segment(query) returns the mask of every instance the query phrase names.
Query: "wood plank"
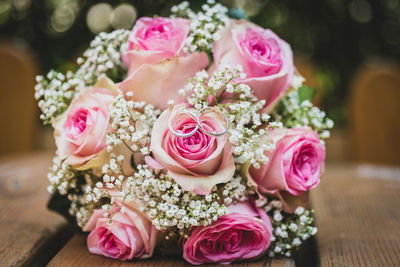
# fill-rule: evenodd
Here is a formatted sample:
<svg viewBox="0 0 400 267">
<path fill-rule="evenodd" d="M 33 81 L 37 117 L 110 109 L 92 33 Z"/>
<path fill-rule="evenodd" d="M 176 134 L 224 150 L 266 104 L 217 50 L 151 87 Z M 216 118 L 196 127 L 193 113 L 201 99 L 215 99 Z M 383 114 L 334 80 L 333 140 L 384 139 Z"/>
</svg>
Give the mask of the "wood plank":
<svg viewBox="0 0 400 267">
<path fill-rule="evenodd" d="M 48 183 L 46 176 L 51 160 L 51 155 L 47 154 L 32 154 L 22 156 L 9 156 L 0 159 L 0 266 L 33 266 L 31 265 L 41 266 L 45 265 L 63 244 L 71 233 L 66 225 L 66 221 L 60 216 L 47 210 L 46 203 L 49 196 L 46 190 Z"/>
<path fill-rule="evenodd" d="M 114 267 L 126 267 L 130 266 L 141 267 L 157 267 L 161 266 L 166 267 L 170 267 L 191 266 L 183 260 L 180 256 L 172 257 L 161 257 L 157 255 L 150 259 L 142 260 L 135 260 L 131 262 L 123 262 L 97 255 L 90 254 L 87 249 L 86 244 L 86 237 L 83 235 L 75 235 L 60 251 L 51 261 L 48 265 L 49 267 L 68 266 L 95 266 L 99 267 L 103 266 Z M 204 265 L 207 266 L 233 266 L 254 267 L 258 266 L 271 267 L 294 267 L 294 261 L 289 259 L 277 259 L 271 260 L 265 257 L 254 261 L 243 262 L 227 265 Z"/>
<path fill-rule="evenodd" d="M 329 165 L 320 186 L 313 190 L 311 196 L 313 208 L 315 209 L 315 221 L 319 231 L 317 238 L 318 249 L 321 267 L 328 266 L 400 266 L 400 177 L 389 180 L 378 177 L 374 178 L 362 178 L 357 175 L 356 168 L 342 165 Z"/>
</svg>

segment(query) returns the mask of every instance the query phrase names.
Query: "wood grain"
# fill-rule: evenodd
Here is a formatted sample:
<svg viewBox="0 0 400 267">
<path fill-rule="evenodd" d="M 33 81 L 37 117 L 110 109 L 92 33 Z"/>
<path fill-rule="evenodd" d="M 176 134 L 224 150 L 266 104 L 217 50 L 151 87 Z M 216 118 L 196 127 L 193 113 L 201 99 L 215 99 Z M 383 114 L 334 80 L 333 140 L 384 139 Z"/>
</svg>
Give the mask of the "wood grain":
<svg viewBox="0 0 400 267">
<path fill-rule="evenodd" d="M 61 250 L 51 261 L 48 266 L 52 267 L 65 266 L 65 267 L 72 266 L 95 266 L 99 267 L 103 266 L 114 267 L 157 267 L 161 266 L 166 267 L 174 267 L 191 266 L 180 257 L 162 257 L 155 255 L 153 258 L 144 260 L 135 260 L 132 262 L 123 262 L 101 256 L 90 254 L 87 249 L 86 244 L 86 237 L 83 235 L 75 235 Z M 263 258 L 258 260 L 228 265 L 203 265 L 206 266 L 231 266 L 254 267 L 258 266 L 269 267 L 293 267 L 295 266 L 293 261 L 288 259 L 277 259 L 271 260 L 267 258 Z"/>
<path fill-rule="evenodd" d="M 317 237 L 318 249 L 321 267 L 346 266 L 400 266 L 400 177 L 390 180 L 385 180 L 380 177 L 372 178 L 359 178 L 355 168 L 338 165 L 328 167 L 319 187 L 312 191 L 311 198 L 312 204 L 315 211 L 315 220 L 319 230 Z"/>
<path fill-rule="evenodd" d="M 0 266 L 42 266 L 49 261 L 56 249 L 62 246 L 62 241 L 66 239 L 69 232 L 64 219 L 56 214 L 47 210 L 46 203 L 49 196 L 46 190 L 48 182 L 46 178 L 46 174 L 51 161 L 51 156 L 48 154 L 28 154 L 24 156 L 11 156 L 0 158 Z"/>
</svg>

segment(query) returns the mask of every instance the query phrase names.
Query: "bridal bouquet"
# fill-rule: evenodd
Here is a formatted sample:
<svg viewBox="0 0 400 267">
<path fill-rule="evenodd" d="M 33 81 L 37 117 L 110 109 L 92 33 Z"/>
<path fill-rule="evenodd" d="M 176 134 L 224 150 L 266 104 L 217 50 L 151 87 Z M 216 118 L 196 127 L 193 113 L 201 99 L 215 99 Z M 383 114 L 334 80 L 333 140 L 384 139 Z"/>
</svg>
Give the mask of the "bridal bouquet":
<svg viewBox="0 0 400 267">
<path fill-rule="evenodd" d="M 48 190 L 54 194 L 48 205 L 76 222 L 88 234 L 87 245 L 91 253 L 122 260 L 151 258 L 155 250 L 166 253 L 181 253 L 186 261 L 196 265 L 206 263 L 225 263 L 256 258 L 266 254 L 270 257 L 279 255 L 290 257 L 302 242 L 318 231 L 313 225 L 312 211 L 306 209 L 310 190 L 319 184 L 325 157 L 324 138 L 328 137 L 334 122 L 310 102 L 314 90 L 302 85 L 304 80 L 294 66 L 291 46 L 270 30 L 262 28 L 248 21 L 231 18 L 226 7 L 210 0 L 197 12 L 191 10 L 186 1 L 172 8 L 170 17 L 143 17 L 137 20 L 132 31 L 120 30 L 99 34 L 77 62 L 80 67 L 64 74 L 53 71 L 37 78 L 36 97 L 42 111 L 41 120 L 53 127 L 57 153 L 48 176 L 50 183 Z"/>
</svg>

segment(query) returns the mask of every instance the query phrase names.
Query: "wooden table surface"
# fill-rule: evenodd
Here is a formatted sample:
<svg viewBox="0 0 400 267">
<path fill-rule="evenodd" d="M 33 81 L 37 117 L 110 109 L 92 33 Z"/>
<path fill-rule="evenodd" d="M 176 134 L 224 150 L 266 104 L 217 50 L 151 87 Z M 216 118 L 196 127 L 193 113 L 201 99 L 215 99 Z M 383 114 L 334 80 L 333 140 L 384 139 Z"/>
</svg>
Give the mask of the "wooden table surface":
<svg viewBox="0 0 400 267">
<path fill-rule="evenodd" d="M 312 191 L 312 206 L 315 210 L 315 219 L 319 232 L 316 237 L 316 252 L 320 266 L 400 266 L 400 177 L 385 179 L 381 177 L 369 178 L 358 177 L 355 166 L 349 165 L 328 165 L 320 186 Z M 46 203 L 49 196 L 46 190 L 47 183 L 46 174 L 51 162 L 51 155 L 44 153 L 0 157 L 0 266 L 71 266 L 188 266 L 181 258 L 156 258 L 131 262 L 122 262 L 87 253 L 84 235 L 73 235 L 72 230 L 62 217 L 46 209 Z M 265 257 L 255 261 L 233 264 L 233 266 L 295 266 L 295 261 L 286 259 L 269 259 Z M 297 263 L 299 267 L 304 261 L 298 256 Z"/>
</svg>

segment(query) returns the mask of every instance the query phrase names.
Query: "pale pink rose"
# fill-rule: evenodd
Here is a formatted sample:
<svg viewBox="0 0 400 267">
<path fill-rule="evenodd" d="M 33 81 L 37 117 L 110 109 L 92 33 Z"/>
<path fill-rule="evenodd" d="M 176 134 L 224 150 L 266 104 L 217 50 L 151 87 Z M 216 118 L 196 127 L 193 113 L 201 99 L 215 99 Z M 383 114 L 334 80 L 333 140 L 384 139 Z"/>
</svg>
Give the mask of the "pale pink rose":
<svg viewBox="0 0 400 267">
<path fill-rule="evenodd" d="M 131 52 L 122 56 L 127 66 L 131 66 L 132 69 L 135 63 L 138 66 L 144 63 L 154 63 L 166 58 L 171 59 L 181 53 L 183 54 L 183 48 L 185 45 L 185 41 L 190 29 L 190 21 L 182 18 L 167 18 L 159 17 L 153 18 L 147 17 L 143 17 L 137 20 L 128 40 L 128 51 Z M 130 62 L 134 59 L 140 62 Z M 138 60 L 137 56 L 144 61 Z"/>
<path fill-rule="evenodd" d="M 183 249 L 183 256 L 190 264 L 199 265 L 205 263 L 214 263 L 229 264 L 234 261 L 239 260 L 252 259 L 262 255 L 268 249 L 272 232 L 272 228 L 270 220 L 267 214 L 260 208 L 255 207 L 248 201 L 228 206 L 229 213 L 219 218 L 209 226 L 199 226 L 193 231 L 188 239 L 184 240 Z"/>
<path fill-rule="evenodd" d="M 84 89 L 72 102 L 68 109 L 54 124 L 55 132 L 54 134 L 59 156 L 68 164 L 77 167 L 81 166 L 98 155 L 105 147 L 105 136 L 109 130 L 109 111 L 115 96 L 118 92 L 118 88 L 109 80 L 104 76 L 93 87 Z"/>
<path fill-rule="evenodd" d="M 168 100 L 173 100 L 177 103 L 185 102 L 185 98 L 178 95 L 178 90 L 183 88 L 189 78 L 193 77 L 195 73 L 207 67 L 209 63 L 208 56 L 204 53 L 194 53 L 188 54 L 183 51 L 186 39 L 190 29 L 190 20 L 179 18 L 159 18 L 142 18 L 137 21 L 131 33 L 128 43 L 128 52 L 123 55 L 123 59 L 128 68 L 128 77 L 118 85 L 125 92 L 134 92 L 134 100 L 143 101 L 155 105 L 157 108 L 164 109 L 168 108 Z"/>
<path fill-rule="evenodd" d="M 292 195 L 306 197 L 303 193 L 315 187 L 319 184 L 320 178 L 323 170 L 325 155 L 325 147 L 320 141 L 319 136 L 312 130 L 304 128 L 293 128 L 286 131 L 283 137 L 277 142 L 275 150 L 272 153 L 268 153 L 270 158 L 268 164 L 264 164 L 258 169 L 251 166 L 248 171 L 251 179 L 258 185 L 258 189 L 262 192 L 269 193 L 275 193 L 279 191 L 285 191 Z"/>
<path fill-rule="evenodd" d="M 232 66 L 242 65 L 246 78 L 241 80 L 252 88 L 253 92 L 258 99 L 266 101 L 266 107 L 271 105 L 278 100 L 289 87 L 295 72 L 292 51 L 289 44 L 282 40 L 274 33 L 270 30 L 262 28 L 254 24 L 244 20 L 230 20 L 229 24 L 221 31 L 221 37 L 218 41 L 214 42 L 213 49 L 214 60 L 217 65 L 216 68 L 228 64 Z"/>
<path fill-rule="evenodd" d="M 152 133 L 150 148 L 154 158 L 158 163 L 158 165 L 168 171 L 168 175 L 174 179 L 184 190 L 193 191 L 198 194 L 204 195 L 209 193 L 216 184 L 227 182 L 232 179 L 235 169 L 233 157 L 227 135 L 216 137 L 208 135 L 198 129 L 195 134 L 189 137 L 179 137 L 173 134 L 169 129 L 169 122 L 171 117 L 178 113 L 177 117 L 176 116 L 171 125 L 175 131 L 181 131 L 185 133 L 191 132 L 196 127 L 196 121 L 189 115 L 179 113 L 184 107 L 184 105 L 176 105 L 173 110 L 165 110 L 157 120 L 154 125 Z M 225 128 L 224 125 L 224 119 L 218 116 L 206 114 L 199 119 L 209 131 L 223 132 Z M 148 158 L 147 162 L 151 164 Z"/>
<path fill-rule="evenodd" d="M 91 253 L 121 260 L 130 260 L 134 258 L 138 258 L 142 259 L 151 257 L 154 251 L 157 241 L 158 232 L 152 225 L 151 221 L 138 212 L 128 207 L 126 207 L 125 213 L 117 212 L 112 216 L 112 224 L 108 224 L 109 220 L 104 217 L 104 210 L 100 209 L 96 209 L 83 229 L 83 231 L 91 231 L 87 239 L 87 244 L 88 248 Z"/>
</svg>

